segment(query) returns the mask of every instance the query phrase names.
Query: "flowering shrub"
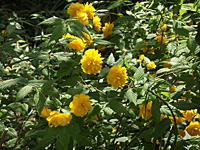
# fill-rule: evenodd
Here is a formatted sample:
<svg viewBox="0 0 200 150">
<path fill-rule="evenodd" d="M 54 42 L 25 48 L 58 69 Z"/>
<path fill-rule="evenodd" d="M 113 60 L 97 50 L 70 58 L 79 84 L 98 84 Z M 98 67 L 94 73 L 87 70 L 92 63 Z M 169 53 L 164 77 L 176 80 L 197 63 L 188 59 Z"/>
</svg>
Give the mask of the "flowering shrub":
<svg viewBox="0 0 200 150">
<path fill-rule="evenodd" d="M 200 97 L 200 65 L 199 52 L 200 26 L 198 17 L 199 13 L 199 0 L 195 0 L 194 4 L 176 0 L 172 6 L 170 1 L 142 1 L 138 2 L 130 1 L 94 1 L 85 3 L 66 1 L 52 3 L 52 11 L 43 11 L 47 6 L 42 8 L 40 12 L 31 11 L 30 19 L 25 20 L 27 13 L 22 12 L 14 13 L 7 9 L 1 19 L 0 30 L 2 31 L 0 37 L 0 120 L 0 135 L 0 149 L 61 149 L 65 150 L 80 149 L 153 149 L 199 149 L 200 127 L 199 101 Z M 62 11 L 58 8 L 65 4 Z M 58 11 L 53 10 L 57 5 Z M 8 18 L 6 13 L 10 14 Z"/>
</svg>

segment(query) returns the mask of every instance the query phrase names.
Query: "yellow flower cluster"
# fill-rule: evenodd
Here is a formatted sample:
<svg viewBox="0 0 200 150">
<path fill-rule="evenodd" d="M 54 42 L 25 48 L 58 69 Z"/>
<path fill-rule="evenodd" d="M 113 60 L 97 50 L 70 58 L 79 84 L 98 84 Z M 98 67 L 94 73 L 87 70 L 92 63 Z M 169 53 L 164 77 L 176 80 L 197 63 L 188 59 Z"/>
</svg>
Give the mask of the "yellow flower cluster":
<svg viewBox="0 0 200 150">
<path fill-rule="evenodd" d="M 83 57 L 83 59 L 81 59 L 81 65 L 82 63 L 81 68 L 82 68 L 84 73 L 88 74 L 92 74 L 91 73 L 95 75 L 101 70 L 102 66 L 101 64 L 103 63 L 103 58 L 101 58 L 101 54 L 98 53 L 98 50 L 92 49 L 90 49 L 86 51 Z"/>
<path fill-rule="evenodd" d="M 114 65 L 110 70 L 107 76 L 107 80 L 108 84 L 110 84 L 115 88 L 117 88 L 126 84 L 128 81 L 127 82 L 128 77 L 127 75 L 127 71 L 125 67 L 121 67 L 120 63 L 119 65 Z"/>
<path fill-rule="evenodd" d="M 63 35 L 63 39 L 64 37 L 73 38 L 75 39 L 66 45 L 70 48 L 77 49 L 75 50 L 80 51 L 86 48 L 86 44 L 83 42 L 85 41 L 83 41 L 78 37 L 72 35 L 68 33 L 65 35 Z"/>
<path fill-rule="evenodd" d="M 110 35 L 112 34 L 112 30 L 114 26 L 114 24 L 109 22 L 107 23 L 105 23 L 105 25 L 102 29 L 104 38 L 105 38 Z"/>
<path fill-rule="evenodd" d="M 92 110 L 92 106 L 90 102 L 90 97 L 85 95 L 86 94 L 81 93 L 79 96 L 78 94 L 74 96 L 73 100 L 70 104 L 69 107 L 71 108 L 71 112 L 75 114 L 74 115 L 81 117 L 85 116 L 88 112 L 90 110 Z"/>
<path fill-rule="evenodd" d="M 100 23 L 101 19 L 97 16 L 96 15 L 93 19 L 93 23 L 96 31 L 100 31 L 101 27 L 101 21 Z"/>
<path fill-rule="evenodd" d="M 148 102 L 146 105 L 144 104 L 139 105 L 140 112 L 139 113 L 139 114 L 143 119 L 148 120 L 152 117 L 151 111 L 152 105 L 152 101 Z"/>
</svg>

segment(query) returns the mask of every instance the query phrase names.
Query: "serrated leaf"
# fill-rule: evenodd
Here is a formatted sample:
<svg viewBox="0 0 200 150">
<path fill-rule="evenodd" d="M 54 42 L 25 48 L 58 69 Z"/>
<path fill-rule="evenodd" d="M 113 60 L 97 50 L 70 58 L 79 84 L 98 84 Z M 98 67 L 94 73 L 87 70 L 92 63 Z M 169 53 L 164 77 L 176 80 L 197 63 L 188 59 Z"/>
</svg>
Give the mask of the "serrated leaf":
<svg viewBox="0 0 200 150">
<path fill-rule="evenodd" d="M 116 112 L 123 113 L 127 114 L 127 110 L 126 109 L 121 102 L 120 102 L 116 100 L 112 100 L 114 99 L 110 100 L 109 104 L 111 109 Z"/>
<path fill-rule="evenodd" d="M 115 64 L 115 59 L 113 53 L 111 53 L 108 58 L 106 63 L 111 66 Z"/>
<path fill-rule="evenodd" d="M 157 100 L 154 100 L 152 106 L 151 111 L 154 122 L 155 120 L 155 122 L 157 126 L 160 120 L 160 105 L 159 100 L 155 99 Z"/>
<path fill-rule="evenodd" d="M 133 92 L 133 90 L 132 89 L 128 89 L 126 93 L 127 98 L 136 105 L 137 96 L 137 92 Z"/>
<path fill-rule="evenodd" d="M 134 75 L 135 80 L 137 80 L 138 81 L 143 79 L 144 77 L 144 71 L 142 67 L 140 66 L 136 71 Z"/>
<path fill-rule="evenodd" d="M 53 17 L 46 19 L 37 25 L 56 25 L 60 23 L 61 21 L 62 23 L 62 19 L 61 19 L 57 17 L 53 16 Z"/>
<path fill-rule="evenodd" d="M 157 75 L 160 74 L 166 73 L 170 71 L 170 69 L 168 68 L 163 68 L 159 69 L 156 73 Z"/>
<path fill-rule="evenodd" d="M 31 85 L 27 85 L 25 86 L 18 91 L 20 92 L 18 92 L 16 97 L 16 101 L 18 101 L 22 99 L 28 95 L 32 90 L 32 86 Z"/>
<path fill-rule="evenodd" d="M 64 35 L 65 32 L 66 34 L 66 26 L 64 21 L 63 20 L 57 25 L 56 25 L 55 29 L 53 31 L 52 35 L 50 39 L 50 42 L 54 40 L 57 41 Z"/>
<path fill-rule="evenodd" d="M 198 109 L 199 107 L 199 105 L 197 104 L 192 103 L 184 101 L 181 101 L 173 104 L 177 109 L 184 110 Z"/>
<path fill-rule="evenodd" d="M 17 84 L 18 83 L 25 84 L 29 83 L 27 82 L 29 81 L 23 78 L 15 78 L 17 79 L 13 79 L 2 81 L 0 81 L 0 90 L 3 89 L 8 88 Z"/>
</svg>

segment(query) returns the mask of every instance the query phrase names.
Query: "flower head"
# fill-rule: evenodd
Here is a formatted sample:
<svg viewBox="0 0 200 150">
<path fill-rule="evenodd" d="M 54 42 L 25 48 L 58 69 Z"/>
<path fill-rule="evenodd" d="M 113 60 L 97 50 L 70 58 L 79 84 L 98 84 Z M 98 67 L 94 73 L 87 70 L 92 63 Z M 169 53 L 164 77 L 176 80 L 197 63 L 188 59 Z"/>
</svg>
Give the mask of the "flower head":
<svg viewBox="0 0 200 150">
<path fill-rule="evenodd" d="M 101 64 L 103 63 L 103 58 L 101 58 L 101 54 L 98 53 L 98 50 L 92 49 L 90 49 L 86 51 L 83 57 L 83 59 L 81 59 L 81 65 L 82 63 L 81 68 L 82 68 L 84 73 L 88 74 L 92 74 L 91 73 L 95 75 L 101 70 L 102 66 Z"/>
<path fill-rule="evenodd" d="M 88 4 L 88 1 L 85 5 L 85 7 L 88 17 L 88 19 L 92 19 L 93 18 L 95 13 L 94 14 L 95 9 L 90 2 L 90 4 Z"/>
<path fill-rule="evenodd" d="M 81 93 L 79 96 L 78 94 L 74 96 L 73 100 L 70 104 L 69 107 L 71 108 L 71 112 L 75 114 L 74 115 L 81 117 L 85 116 L 88 112 L 90 110 L 92 110 L 92 106 L 90 102 L 90 97 L 85 95 L 86 94 Z"/>
<path fill-rule="evenodd" d="M 83 12 L 81 11 L 86 12 L 85 7 L 84 5 L 77 2 L 78 3 L 72 3 L 68 8 L 67 12 L 70 16 L 70 18 L 75 17 L 76 17 L 78 12 Z"/>
<path fill-rule="evenodd" d="M 53 124 L 55 126 L 53 127 L 61 126 L 65 126 L 69 124 L 72 118 L 72 115 L 68 113 L 62 113 L 55 111 L 54 111 L 50 113 L 50 115 L 47 119 L 49 125 Z"/>
<path fill-rule="evenodd" d="M 68 33 L 66 34 L 68 35 L 63 35 L 63 37 L 66 37 L 73 38 L 75 39 L 66 45 L 70 48 L 71 48 L 75 49 L 79 51 L 84 50 L 82 49 L 86 48 L 86 44 L 79 38 Z"/>
<path fill-rule="evenodd" d="M 87 32 L 90 34 L 88 34 L 84 32 L 82 32 L 85 37 L 86 38 L 83 37 L 84 42 L 89 46 L 93 41 L 93 38 L 89 31 Z"/>
<path fill-rule="evenodd" d="M 187 120 L 187 121 L 191 122 L 197 113 L 197 109 L 192 110 L 180 111 Z"/>
<path fill-rule="evenodd" d="M 158 40 L 156 41 L 161 43 L 162 41 L 162 44 L 167 43 L 169 42 L 165 40 L 167 39 L 161 35 L 160 35 L 156 37 L 154 37 Z"/>
<path fill-rule="evenodd" d="M 165 25 L 161 25 L 160 29 L 162 29 L 160 30 L 164 32 L 167 31 L 167 24 L 163 24 Z"/>
<path fill-rule="evenodd" d="M 82 11 L 78 12 L 77 11 L 78 21 L 84 25 L 87 25 L 88 23 L 88 17 L 86 12 Z"/>
<path fill-rule="evenodd" d="M 140 109 L 139 115 L 144 119 L 147 120 L 151 118 L 152 114 L 151 113 L 152 101 L 150 101 L 150 103 L 149 101 L 147 105 L 143 104 L 139 105 L 139 109 Z"/>
<path fill-rule="evenodd" d="M 100 31 L 101 27 L 101 21 L 100 23 L 101 19 L 97 16 L 93 17 L 93 23 L 96 31 Z"/>
<path fill-rule="evenodd" d="M 2 36 L 5 37 L 7 32 L 6 30 L 2 30 Z"/>
<path fill-rule="evenodd" d="M 128 77 L 127 75 L 127 71 L 125 67 L 121 67 L 120 63 L 119 65 L 114 65 L 110 70 L 107 76 L 107 80 L 108 84 L 110 84 L 115 88 L 119 88 L 117 87 L 121 86 L 125 85 L 128 81 L 127 82 Z"/>
<path fill-rule="evenodd" d="M 51 109 L 49 109 L 45 106 L 44 106 L 40 116 L 43 117 L 49 117 L 51 112 Z"/>
<path fill-rule="evenodd" d="M 102 29 L 104 38 L 105 38 L 110 35 L 112 34 L 112 30 L 114 26 L 114 25 L 112 22 L 111 25 L 109 21 L 108 23 L 105 23 L 105 25 Z"/>
<path fill-rule="evenodd" d="M 172 93 L 176 90 L 176 86 L 174 84 L 170 87 L 169 88 L 169 92 Z"/>
<path fill-rule="evenodd" d="M 189 135 L 193 136 L 200 135 L 200 122 L 196 121 L 194 122 L 190 122 L 190 123 L 185 129 Z"/>
<path fill-rule="evenodd" d="M 154 69 L 156 66 L 154 62 L 150 62 L 147 67 L 150 69 Z"/>
<path fill-rule="evenodd" d="M 144 54 L 143 54 L 139 56 L 139 60 L 137 62 L 141 63 L 142 62 L 144 58 Z"/>
</svg>

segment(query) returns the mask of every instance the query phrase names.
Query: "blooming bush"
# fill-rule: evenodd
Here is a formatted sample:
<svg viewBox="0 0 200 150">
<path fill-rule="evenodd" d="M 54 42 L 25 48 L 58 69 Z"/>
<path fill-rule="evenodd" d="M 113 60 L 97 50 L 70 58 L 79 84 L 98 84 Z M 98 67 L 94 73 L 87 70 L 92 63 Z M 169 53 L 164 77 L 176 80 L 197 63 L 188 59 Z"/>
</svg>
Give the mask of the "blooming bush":
<svg viewBox="0 0 200 150">
<path fill-rule="evenodd" d="M 62 11 L 49 11 L 45 15 L 43 11 L 35 13 L 31 12 L 29 20 L 24 20 L 26 13 L 9 13 L 11 18 L 2 17 L 0 41 L 0 108 L 0 135 L 0 149 L 60 149 L 64 150 L 81 149 L 124 149 L 198 149 L 200 136 L 200 110 L 199 106 L 200 94 L 200 49 L 198 45 L 200 44 L 199 1 L 191 3 L 176 0 L 172 6 L 170 1 L 141 1 L 137 2 L 129 1 L 94 1 L 85 3 L 69 1 L 53 4 L 49 2 L 55 8 L 65 4 Z"/>
</svg>

